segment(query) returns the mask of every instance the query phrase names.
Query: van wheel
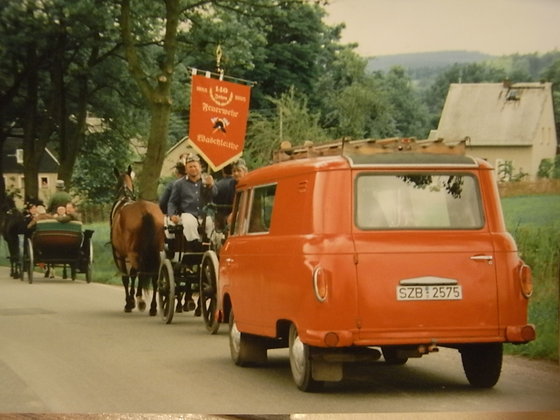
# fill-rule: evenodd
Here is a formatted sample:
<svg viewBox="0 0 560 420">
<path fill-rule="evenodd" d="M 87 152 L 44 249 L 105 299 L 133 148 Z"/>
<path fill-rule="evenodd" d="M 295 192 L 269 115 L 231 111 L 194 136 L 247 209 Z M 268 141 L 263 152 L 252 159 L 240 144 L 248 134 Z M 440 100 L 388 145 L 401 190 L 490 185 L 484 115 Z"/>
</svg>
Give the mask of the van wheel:
<svg viewBox="0 0 560 420">
<path fill-rule="evenodd" d="M 407 363 L 408 359 L 408 357 L 398 357 L 397 355 L 397 351 L 398 349 L 394 347 L 390 347 L 384 346 L 382 348 L 381 346 L 382 353 L 386 363 L 390 365 L 403 365 Z"/>
<path fill-rule="evenodd" d="M 314 380 L 312 376 L 312 361 L 310 353 L 310 347 L 299 339 L 297 329 L 293 323 L 290 327 L 289 336 L 289 355 L 291 372 L 295 383 L 300 390 L 306 392 L 311 392 L 319 390 L 323 386 L 323 382 Z"/>
<path fill-rule="evenodd" d="M 481 388 L 491 388 L 496 384 L 500 376 L 501 371 L 503 347 L 502 343 L 485 343 L 483 344 L 477 344 L 462 346 L 460 350 L 464 371 L 471 386 Z"/>
<path fill-rule="evenodd" d="M 265 363 L 267 360 L 267 349 L 263 342 L 259 337 L 240 332 L 236 325 L 234 315 L 232 310 L 229 317 L 229 338 L 230 354 L 234 363 L 239 366 L 246 366 L 254 364 Z"/>
</svg>

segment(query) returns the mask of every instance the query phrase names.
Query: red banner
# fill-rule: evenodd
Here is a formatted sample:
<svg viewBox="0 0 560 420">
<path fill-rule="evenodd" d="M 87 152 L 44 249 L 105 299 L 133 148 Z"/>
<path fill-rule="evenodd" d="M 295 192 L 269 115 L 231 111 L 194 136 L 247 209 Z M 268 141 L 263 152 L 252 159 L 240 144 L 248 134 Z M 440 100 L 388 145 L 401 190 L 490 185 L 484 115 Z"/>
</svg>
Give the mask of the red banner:
<svg viewBox="0 0 560 420">
<path fill-rule="evenodd" d="M 250 98 L 250 90 L 249 86 L 198 75 L 192 75 L 189 133 L 189 142 L 208 163 L 213 170 L 217 171 L 240 157 L 243 151 Z"/>
</svg>

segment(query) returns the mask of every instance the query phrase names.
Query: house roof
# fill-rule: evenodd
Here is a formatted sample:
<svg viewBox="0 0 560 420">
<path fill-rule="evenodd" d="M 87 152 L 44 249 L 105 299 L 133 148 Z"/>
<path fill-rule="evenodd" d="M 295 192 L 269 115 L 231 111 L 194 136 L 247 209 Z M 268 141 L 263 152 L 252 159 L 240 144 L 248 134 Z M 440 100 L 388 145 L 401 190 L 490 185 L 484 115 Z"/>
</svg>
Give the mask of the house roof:
<svg viewBox="0 0 560 420">
<path fill-rule="evenodd" d="M 21 138 L 13 137 L 9 137 L 5 140 L 2 155 L 2 166 L 4 174 L 11 173 L 16 173 L 23 174 L 23 164 L 17 163 L 16 153 L 17 149 L 23 149 L 23 141 Z M 46 148 L 39 164 L 38 173 L 57 173 L 60 165 L 58 161 L 50 151 Z"/>
<path fill-rule="evenodd" d="M 470 136 L 472 146 L 531 146 L 546 106 L 551 106 L 551 83 L 519 83 L 515 84 L 499 83 L 479 83 L 477 84 L 451 84 L 442 113 L 437 131 L 437 137 L 448 139 L 459 139 Z"/>
</svg>

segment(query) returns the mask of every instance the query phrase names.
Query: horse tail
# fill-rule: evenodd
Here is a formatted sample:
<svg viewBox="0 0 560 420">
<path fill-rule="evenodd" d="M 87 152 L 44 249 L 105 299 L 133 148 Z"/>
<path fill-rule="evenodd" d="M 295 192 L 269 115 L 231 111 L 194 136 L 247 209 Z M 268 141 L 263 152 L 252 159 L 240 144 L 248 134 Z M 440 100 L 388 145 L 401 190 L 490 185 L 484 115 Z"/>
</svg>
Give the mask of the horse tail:
<svg viewBox="0 0 560 420">
<path fill-rule="evenodd" d="M 160 261 L 160 255 L 159 242 L 157 239 L 160 233 L 157 230 L 155 220 L 153 215 L 149 213 L 144 213 L 142 217 L 141 227 L 139 237 L 142 238 L 138 255 L 139 286 L 143 289 L 147 289 L 153 276 L 156 276 L 159 269 Z"/>
</svg>

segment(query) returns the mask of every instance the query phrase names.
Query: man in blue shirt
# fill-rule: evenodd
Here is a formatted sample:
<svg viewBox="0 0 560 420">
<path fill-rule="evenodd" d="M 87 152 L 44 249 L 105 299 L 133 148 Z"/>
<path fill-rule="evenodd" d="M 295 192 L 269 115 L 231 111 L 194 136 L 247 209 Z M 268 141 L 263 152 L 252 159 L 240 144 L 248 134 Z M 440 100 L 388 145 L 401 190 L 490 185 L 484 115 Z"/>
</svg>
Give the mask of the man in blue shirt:
<svg viewBox="0 0 560 420">
<path fill-rule="evenodd" d="M 226 227 L 227 221 L 227 217 L 230 215 L 235 195 L 235 189 L 239 179 L 248 173 L 248 170 L 244 160 L 240 158 L 240 159 L 229 165 L 223 169 L 224 177 L 218 181 L 216 183 L 218 191 L 217 195 L 214 199 L 214 203 L 217 204 L 216 223 L 217 230 L 221 231 Z"/>
<path fill-rule="evenodd" d="M 185 237 L 196 249 L 197 242 L 200 242 L 200 236 L 198 232 L 198 228 L 203 216 L 202 212 L 204 205 L 212 200 L 217 195 L 217 188 L 211 175 L 207 174 L 203 175 L 199 157 L 195 154 L 188 154 L 186 161 L 186 176 L 174 182 L 172 188 L 167 210 L 167 214 L 171 222 L 175 224 L 182 224 Z M 205 233 L 210 236 L 214 228 L 212 218 L 207 215 Z"/>
</svg>

